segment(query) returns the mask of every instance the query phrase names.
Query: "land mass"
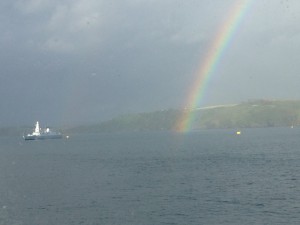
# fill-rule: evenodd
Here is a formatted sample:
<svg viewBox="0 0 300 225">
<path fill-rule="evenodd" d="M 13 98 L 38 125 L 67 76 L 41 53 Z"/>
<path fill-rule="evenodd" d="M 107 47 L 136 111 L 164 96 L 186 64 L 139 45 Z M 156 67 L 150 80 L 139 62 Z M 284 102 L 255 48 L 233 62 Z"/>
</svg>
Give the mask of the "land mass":
<svg viewBox="0 0 300 225">
<path fill-rule="evenodd" d="M 231 128 L 248 128 L 271 127 L 276 127 L 291 126 L 295 127 L 300 125 L 300 100 L 254 100 L 237 104 L 219 105 L 193 109 L 178 110 L 172 109 L 158 111 L 154 112 L 131 114 L 125 115 L 100 123 L 92 125 L 80 126 L 61 130 L 64 134 L 81 133 L 110 132 L 135 131 L 147 131 L 170 130 L 176 130 L 176 127 L 183 114 L 188 114 L 193 113 L 193 121 L 190 128 L 195 130 L 200 129 Z M 0 136 L 6 135 L 9 136 L 14 135 L 19 136 L 24 133 L 25 127 L 13 128 L 9 127 L 7 128 L 0 128 Z"/>
<path fill-rule="evenodd" d="M 172 109 L 153 112 L 124 115 L 96 125 L 78 127 L 68 131 L 73 132 L 76 130 L 80 132 L 103 132 L 126 131 L 168 130 L 175 130 L 178 122 L 182 116 L 182 114 L 189 114 L 191 111 L 194 115 L 194 119 L 190 129 L 235 128 L 273 127 L 292 126 L 296 126 L 300 125 L 300 100 L 253 100 L 237 104 L 212 106 L 188 110 L 176 110 Z"/>
</svg>

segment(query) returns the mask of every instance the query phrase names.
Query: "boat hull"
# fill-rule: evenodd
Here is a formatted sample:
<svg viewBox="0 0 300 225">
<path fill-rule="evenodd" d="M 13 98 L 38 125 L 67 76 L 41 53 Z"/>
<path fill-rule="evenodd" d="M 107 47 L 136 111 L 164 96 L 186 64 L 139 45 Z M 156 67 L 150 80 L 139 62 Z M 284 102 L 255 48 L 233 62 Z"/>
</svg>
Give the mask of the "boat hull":
<svg viewBox="0 0 300 225">
<path fill-rule="evenodd" d="M 40 140 L 55 139 L 61 139 L 62 137 L 62 135 L 60 134 L 54 134 L 50 135 L 28 135 L 24 136 L 24 140 Z"/>
</svg>

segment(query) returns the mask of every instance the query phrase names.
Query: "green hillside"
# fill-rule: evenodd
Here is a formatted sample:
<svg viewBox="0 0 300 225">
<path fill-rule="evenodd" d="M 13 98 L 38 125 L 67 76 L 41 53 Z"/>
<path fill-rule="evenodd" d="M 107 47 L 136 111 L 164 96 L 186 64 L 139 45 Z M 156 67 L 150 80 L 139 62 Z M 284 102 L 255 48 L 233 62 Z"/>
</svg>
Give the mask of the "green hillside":
<svg viewBox="0 0 300 225">
<path fill-rule="evenodd" d="M 300 101 L 256 100 L 234 105 L 226 105 L 202 108 L 193 111 L 195 114 L 195 119 L 192 125 L 192 129 L 230 128 L 272 127 L 287 126 L 295 126 L 300 125 Z M 178 120 L 182 114 L 182 111 L 178 110 L 161 110 L 163 111 L 125 115 L 97 125 L 76 128 L 75 130 L 83 132 L 99 132 L 122 131 L 135 131 L 158 130 L 170 130 L 174 129 Z"/>
<path fill-rule="evenodd" d="M 234 106 L 230 107 L 218 107 L 210 109 L 204 110 L 199 110 L 202 112 L 197 112 L 197 121 L 194 125 L 194 128 L 223 128 L 266 127 L 291 126 L 295 126 L 300 124 L 300 101 L 274 101 L 261 100 L 257 101 L 251 101 Z"/>
<path fill-rule="evenodd" d="M 132 114 L 124 115 L 102 123 L 97 125 L 87 126 L 82 126 L 78 128 L 73 129 L 73 131 L 86 132 L 102 132 L 125 131 L 136 131 L 159 130 L 172 130 L 175 122 L 180 114 L 180 110 L 165 110 L 161 111 L 146 113 Z"/>
</svg>

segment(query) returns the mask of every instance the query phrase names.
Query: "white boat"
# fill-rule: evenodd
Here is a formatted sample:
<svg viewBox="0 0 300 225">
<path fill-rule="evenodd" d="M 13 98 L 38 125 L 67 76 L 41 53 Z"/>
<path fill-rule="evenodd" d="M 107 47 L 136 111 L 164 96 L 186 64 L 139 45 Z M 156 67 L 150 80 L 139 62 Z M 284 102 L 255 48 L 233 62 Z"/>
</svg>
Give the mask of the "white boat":
<svg viewBox="0 0 300 225">
<path fill-rule="evenodd" d="M 42 129 L 40 128 L 39 123 L 37 120 L 34 131 L 30 134 L 25 135 L 23 136 L 25 140 L 37 140 L 54 139 L 60 139 L 62 138 L 62 134 L 60 132 L 56 132 L 49 129 L 50 128 Z"/>
</svg>

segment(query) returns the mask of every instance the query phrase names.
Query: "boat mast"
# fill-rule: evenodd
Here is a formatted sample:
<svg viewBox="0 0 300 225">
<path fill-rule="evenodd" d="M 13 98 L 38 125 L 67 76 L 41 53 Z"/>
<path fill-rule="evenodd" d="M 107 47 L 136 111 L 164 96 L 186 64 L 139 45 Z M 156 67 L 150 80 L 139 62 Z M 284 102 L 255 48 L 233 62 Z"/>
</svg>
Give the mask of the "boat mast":
<svg viewBox="0 0 300 225">
<path fill-rule="evenodd" d="M 36 135 L 40 135 L 40 130 L 39 123 L 37 120 L 34 133 Z"/>
</svg>

